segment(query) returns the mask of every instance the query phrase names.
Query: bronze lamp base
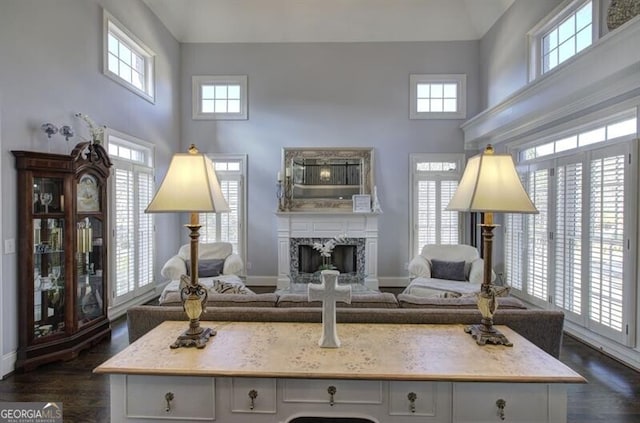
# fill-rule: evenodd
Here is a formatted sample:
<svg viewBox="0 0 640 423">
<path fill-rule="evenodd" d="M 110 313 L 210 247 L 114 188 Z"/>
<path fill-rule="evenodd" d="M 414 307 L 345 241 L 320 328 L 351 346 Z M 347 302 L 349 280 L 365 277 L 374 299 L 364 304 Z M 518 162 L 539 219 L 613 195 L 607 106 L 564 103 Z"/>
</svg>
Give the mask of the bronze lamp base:
<svg viewBox="0 0 640 423">
<path fill-rule="evenodd" d="M 488 343 L 498 345 L 504 345 L 510 347 L 514 345 L 506 338 L 506 336 L 497 330 L 492 326 L 487 326 L 483 324 L 477 324 L 468 326 L 464 329 L 466 333 L 470 333 L 476 341 L 478 345 L 484 345 Z"/>
<path fill-rule="evenodd" d="M 205 347 L 207 342 L 209 338 L 216 335 L 216 331 L 210 328 L 199 328 L 201 329 L 200 333 L 190 333 L 191 329 L 187 329 L 183 334 L 179 335 L 175 342 L 169 346 L 172 349 L 183 347 L 195 347 L 201 349 Z"/>
</svg>

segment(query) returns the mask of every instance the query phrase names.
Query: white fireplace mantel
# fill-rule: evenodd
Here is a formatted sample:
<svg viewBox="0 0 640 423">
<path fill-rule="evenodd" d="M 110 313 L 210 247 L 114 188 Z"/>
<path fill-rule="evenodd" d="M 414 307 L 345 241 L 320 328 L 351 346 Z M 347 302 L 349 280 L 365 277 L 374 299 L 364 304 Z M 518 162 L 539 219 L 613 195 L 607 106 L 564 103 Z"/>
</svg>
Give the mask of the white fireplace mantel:
<svg viewBox="0 0 640 423">
<path fill-rule="evenodd" d="M 378 213 L 355 213 L 348 211 L 339 211 L 310 212 L 276 212 L 278 244 L 278 270 L 277 289 L 283 289 L 289 286 L 290 263 L 290 238 L 330 238 L 342 234 L 349 238 L 365 238 L 365 285 L 372 289 L 378 289 L 377 261 L 378 249 Z"/>
</svg>

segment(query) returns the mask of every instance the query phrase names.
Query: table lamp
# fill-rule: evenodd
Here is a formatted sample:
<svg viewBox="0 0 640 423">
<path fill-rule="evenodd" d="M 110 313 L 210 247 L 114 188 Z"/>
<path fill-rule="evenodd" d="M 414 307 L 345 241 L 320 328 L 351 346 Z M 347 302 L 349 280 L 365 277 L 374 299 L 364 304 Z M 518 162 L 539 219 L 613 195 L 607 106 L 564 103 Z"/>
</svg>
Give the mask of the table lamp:
<svg viewBox="0 0 640 423">
<path fill-rule="evenodd" d="M 481 226 L 483 245 L 483 257 L 484 263 L 483 280 L 480 291 L 477 295 L 477 304 L 482 316 L 481 324 L 466 327 L 465 332 L 470 333 L 480 346 L 488 343 L 512 346 L 506 337 L 493 327 L 493 316 L 497 308 L 496 291 L 492 283 L 492 253 L 493 231 L 496 226 L 493 222 L 493 213 L 497 212 L 508 213 L 539 213 L 524 188 L 517 173 L 512 156 L 507 154 L 495 154 L 492 146 L 488 145 L 484 152 L 469 159 L 459 184 L 446 209 L 451 211 L 474 212 L 483 212 L 484 220 Z"/>
<path fill-rule="evenodd" d="M 192 144 L 189 148 L 188 153 L 178 153 L 173 156 L 166 175 L 154 197 L 144 212 L 153 213 L 173 212 L 177 213 L 186 212 L 190 213 L 190 223 L 185 225 L 190 231 L 190 276 L 182 275 L 181 280 L 181 288 L 180 293 L 184 309 L 190 320 L 189 328 L 177 338 L 170 348 L 191 347 L 204 348 L 210 336 L 214 336 L 216 332 L 209 328 L 201 328 L 199 318 L 206 308 L 207 290 L 198 282 L 198 242 L 200 225 L 198 212 L 210 213 L 229 212 L 229 207 L 222 193 L 212 162 L 206 155 L 199 153 L 196 147 Z"/>
</svg>

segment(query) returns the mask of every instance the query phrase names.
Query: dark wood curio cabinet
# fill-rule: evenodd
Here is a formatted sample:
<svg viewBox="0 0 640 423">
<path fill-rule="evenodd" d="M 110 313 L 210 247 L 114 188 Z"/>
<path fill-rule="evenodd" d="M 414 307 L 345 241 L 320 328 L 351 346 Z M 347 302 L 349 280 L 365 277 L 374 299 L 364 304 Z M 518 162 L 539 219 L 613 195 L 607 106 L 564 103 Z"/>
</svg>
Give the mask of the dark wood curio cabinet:
<svg viewBox="0 0 640 423">
<path fill-rule="evenodd" d="M 14 150 L 18 175 L 18 223 L 19 227 L 18 254 L 18 345 L 16 370 L 30 370 L 48 362 L 74 358 L 82 350 L 111 335 L 111 331 L 107 313 L 107 205 L 107 180 L 112 162 L 101 145 L 84 142 L 77 145 L 69 155 Z"/>
</svg>

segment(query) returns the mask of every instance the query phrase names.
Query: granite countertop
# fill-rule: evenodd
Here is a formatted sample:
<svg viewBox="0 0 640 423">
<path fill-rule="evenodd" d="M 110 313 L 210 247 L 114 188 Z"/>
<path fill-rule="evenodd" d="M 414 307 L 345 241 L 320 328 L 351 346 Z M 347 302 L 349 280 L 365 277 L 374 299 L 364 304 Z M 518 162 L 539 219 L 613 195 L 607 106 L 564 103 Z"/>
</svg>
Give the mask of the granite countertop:
<svg viewBox="0 0 640 423">
<path fill-rule="evenodd" d="M 123 374 L 300 378 L 455 381 L 464 382 L 529 382 L 552 383 L 585 383 L 584 378 L 507 327 L 497 326 L 515 346 L 509 347 L 492 345 L 478 346 L 473 338 L 464 332 L 461 325 L 338 324 L 337 328 L 342 346 L 336 349 L 320 348 L 317 344 L 322 332 L 321 323 L 243 322 L 201 322 L 204 327 L 214 328 L 218 332 L 203 349 L 188 348 L 170 349 L 169 345 L 187 328 L 188 322 L 166 321 L 95 369 L 96 373 Z"/>
</svg>

